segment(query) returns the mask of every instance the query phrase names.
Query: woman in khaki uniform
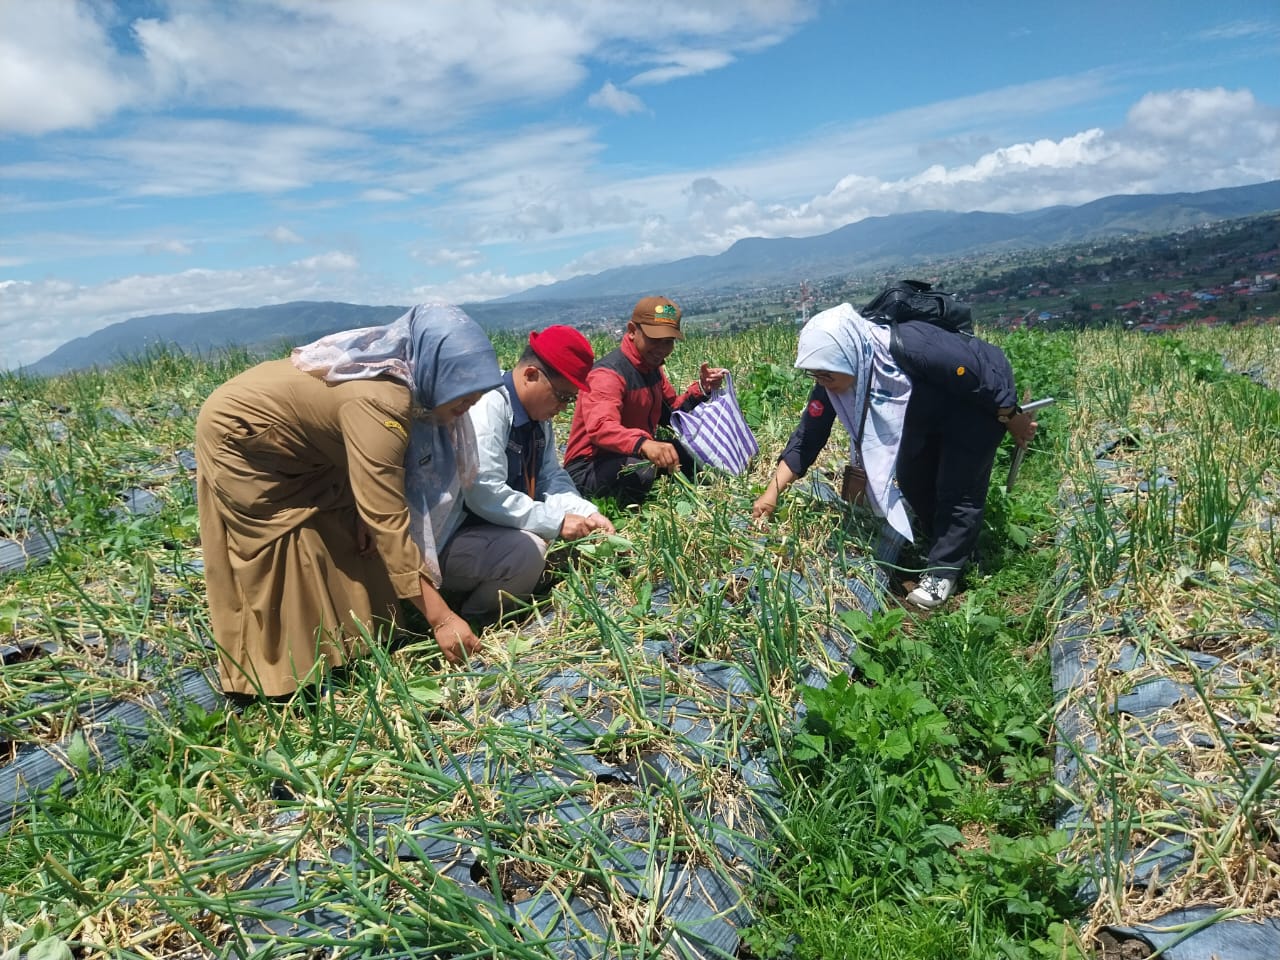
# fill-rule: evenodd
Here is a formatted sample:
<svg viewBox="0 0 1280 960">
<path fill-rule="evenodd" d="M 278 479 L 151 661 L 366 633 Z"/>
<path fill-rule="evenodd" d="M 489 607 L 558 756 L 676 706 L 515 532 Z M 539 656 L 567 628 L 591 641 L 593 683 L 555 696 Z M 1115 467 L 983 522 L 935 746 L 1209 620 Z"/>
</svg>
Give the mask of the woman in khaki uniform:
<svg viewBox="0 0 1280 960">
<path fill-rule="evenodd" d="M 460 476 L 474 463 L 474 441 L 463 413 L 502 378 L 493 347 L 481 329 L 455 306 L 418 306 L 389 326 L 339 333 L 296 351 L 293 358 L 262 363 L 227 382 L 212 393 L 198 414 L 196 443 L 198 503 L 208 598 L 222 685 L 225 692 L 274 696 L 291 694 L 301 683 L 359 653 L 361 634 L 395 619 L 398 598 L 412 601 L 426 617 L 445 657 L 456 663 L 479 644 L 468 625 L 441 600 L 435 542 L 444 543 L 461 518 Z"/>
</svg>

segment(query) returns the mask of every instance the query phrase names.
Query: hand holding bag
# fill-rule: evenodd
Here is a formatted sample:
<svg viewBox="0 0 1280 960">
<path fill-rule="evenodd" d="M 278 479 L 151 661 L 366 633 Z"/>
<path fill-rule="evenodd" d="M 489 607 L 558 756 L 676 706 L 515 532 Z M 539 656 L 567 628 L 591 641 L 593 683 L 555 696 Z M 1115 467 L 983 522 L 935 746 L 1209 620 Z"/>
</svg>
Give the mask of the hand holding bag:
<svg viewBox="0 0 1280 960">
<path fill-rule="evenodd" d="M 758 451 L 758 443 L 741 412 L 730 375 L 726 373 L 723 384 L 712 392 L 708 399 L 687 411 L 677 410 L 671 413 L 671 427 L 699 461 L 726 471 L 734 475 L 740 475 L 745 471 L 750 460 Z"/>
</svg>

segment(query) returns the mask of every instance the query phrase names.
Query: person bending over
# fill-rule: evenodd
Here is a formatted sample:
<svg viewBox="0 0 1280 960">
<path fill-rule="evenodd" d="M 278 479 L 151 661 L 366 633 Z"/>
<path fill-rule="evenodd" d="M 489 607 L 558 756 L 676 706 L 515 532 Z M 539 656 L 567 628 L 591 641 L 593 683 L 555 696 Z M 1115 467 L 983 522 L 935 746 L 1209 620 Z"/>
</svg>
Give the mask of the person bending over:
<svg viewBox="0 0 1280 960">
<path fill-rule="evenodd" d="M 796 364 L 815 380 L 803 414 L 780 457 L 772 479 L 753 505 L 753 517 L 761 523 L 773 515 L 781 493 L 808 470 L 828 440 L 833 422 L 839 418 L 851 437 L 851 461 L 865 470 L 867 503 L 908 541 L 914 539 L 906 507 L 910 504 L 923 538 L 926 567 L 918 584 L 906 600 L 925 609 L 939 606 L 951 596 L 961 571 L 977 544 L 996 450 L 1005 431 L 1022 447 L 1031 441 L 1038 424 L 1017 406 L 1013 372 L 1002 350 L 984 341 L 919 321 L 888 326 L 869 322 L 847 303 L 815 315 L 800 332 Z"/>
<path fill-rule="evenodd" d="M 295 350 L 292 358 L 261 363 L 216 388 L 201 407 L 196 424 L 197 499 L 209 610 L 224 692 L 282 696 L 362 652 L 362 636 L 397 618 L 399 597 L 413 602 L 426 618 L 445 657 L 457 663 L 479 645 L 471 629 L 442 599 L 435 547 L 461 519 L 459 492 L 474 452 L 464 413 L 502 378 L 493 347 L 480 327 L 455 306 L 435 304 L 415 307 L 392 324 L 338 333 Z"/>
</svg>

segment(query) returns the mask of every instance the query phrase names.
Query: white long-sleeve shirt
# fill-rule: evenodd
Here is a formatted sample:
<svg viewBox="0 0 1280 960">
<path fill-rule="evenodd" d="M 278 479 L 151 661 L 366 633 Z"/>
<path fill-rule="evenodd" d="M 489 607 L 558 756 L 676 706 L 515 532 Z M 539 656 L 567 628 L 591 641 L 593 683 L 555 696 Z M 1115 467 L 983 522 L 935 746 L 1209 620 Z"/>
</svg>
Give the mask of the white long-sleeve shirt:
<svg viewBox="0 0 1280 960">
<path fill-rule="evenodd" d="M 468 412 L 476 438 L 478 457 L 478 469 L 475 482 L 462 490 L 465 504 L 470 511 L 491 524 L 527 530 L 549 541 L 558 537 L 565 515 L 571 513 L 588 516 L 599 512 L 594 504 L 580 495 L 568 474 L 559 463 L 554 435 L 550 421 L 538 423 L 545 436 L 545 446 L 537 470 L 537 500 L 509 483 L 507 447 L 513 428 L 530 420 L 515 394 L 509 373 L 501 386 L 485 393 Z"/>
</svg>

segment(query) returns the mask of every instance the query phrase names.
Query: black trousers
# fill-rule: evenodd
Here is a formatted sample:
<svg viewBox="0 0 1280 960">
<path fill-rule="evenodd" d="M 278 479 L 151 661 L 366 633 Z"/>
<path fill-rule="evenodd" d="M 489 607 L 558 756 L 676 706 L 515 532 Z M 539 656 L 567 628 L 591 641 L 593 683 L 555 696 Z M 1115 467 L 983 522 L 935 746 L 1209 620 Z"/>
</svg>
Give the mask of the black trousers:
<svg viewBox="0 0 1280 960">
<path fill-rule="evenodd" d="M 975 549 L 981 531 L 987 493 L 995 455 L 1006 428 L 992 414 L 981 411 L 922 381 L 913 385 L 904 424 L 897 466 L 898 484 L 917 518 L 917 541 L 925 544 L 928 571 L 948 577 L 956 577 Z"/>
<path fill-rule="evenodd" d="M 643 458 L 608 452 L 598 452 L 593 459 L 579 458 L 564 466 L 580 492 L 587 496 L 614 496 L 622 506 L 636 505 L 644 501 L 653 485 L 661 473 L 653 463 Z M 695 477 L 696 461 L 681 443 L 673 443 L 679 455 L 681 473 L 691 479 Z"/>
</svg>

